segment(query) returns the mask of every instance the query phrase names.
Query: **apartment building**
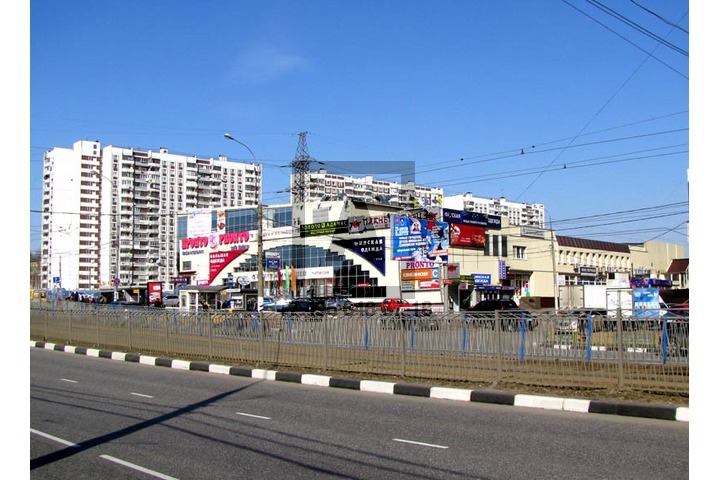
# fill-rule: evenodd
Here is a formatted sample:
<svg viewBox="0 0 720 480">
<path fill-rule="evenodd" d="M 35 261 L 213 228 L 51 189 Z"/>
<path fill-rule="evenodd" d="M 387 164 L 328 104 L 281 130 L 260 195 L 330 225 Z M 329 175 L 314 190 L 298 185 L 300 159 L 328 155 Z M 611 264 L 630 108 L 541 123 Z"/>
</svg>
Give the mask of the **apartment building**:
<svg viewBox="0 0 720 480">
<path fill-rule="evenodd" d="M 372 176 L 357 177 L 330 173 L 323 168 L 315 172 L 309 172 L 306 177 L 305 198 L 307 202 L 315 202 L 323 200 L 338 200 L 348 198 L 374 203 L 383 203 L 404 208 L 412 208 L 420 206 L 442 206 L 443 200 L 443 188 L 417 185 L 413 181 L 403 182 L 397 182 L 378 179 Z"/>
<path fill-rule="evenodd" d="M 476 197 L 470 192 L 460 195 L 446 196 L 442 205 L 446 208 L 476 212 L 488 215 L 497 215 L 508 219 L 510 225 L 525 226 L 545 227 L 545 209 L 543 204 L 531 204 L 507 201 L 503 196 L 498 199 L 492 199 Z"/>
<path fill-rule="evenodd" d="M 45 288 L 88 289 L 117 285 L 141 285 L 148 281 L 161 281 L 170 286 L 177 273 L 177 213 L 194 209 L 207 209 L 256 205 L 261 197 L 262 165 L 229 161 L 225 155 L 211 158 L 173 154 L 163 147 L 156 151 L 114 146 L 101 146 L 100 141 L 83 141 L 74 142 L 72 149 L 56 147 L 44 153 L 42 208 L 41 281 Z"/>
</svg>

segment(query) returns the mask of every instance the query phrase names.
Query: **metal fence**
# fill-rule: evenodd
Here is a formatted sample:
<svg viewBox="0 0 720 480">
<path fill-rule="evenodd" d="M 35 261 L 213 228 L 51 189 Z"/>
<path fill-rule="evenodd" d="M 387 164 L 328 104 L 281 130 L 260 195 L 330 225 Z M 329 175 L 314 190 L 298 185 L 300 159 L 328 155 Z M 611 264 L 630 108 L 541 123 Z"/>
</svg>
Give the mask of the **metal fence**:
<svg viewBox="0 0 720 480">
<path fill-rule="evenodd" d="M 376 374 L 455 381 L 482 382 L 507 382 L 526 385 L 589 388 L 622 388 L 661 393 L 689 394 L 689 323 L 687 317 L 639 318 L 577 318 L 548 313 L 528 315 L 504 312 L 481 314 L 459 313 L 416 315 L 411 312 L 387 315 L 374 311 L 300 313 L 204 311 L 192 312 L 171 309 L 40 301 L 30 303 L 30 339 L 161 356 L 170 356 L 269 368 L 283 366 L 307 368 L 325 371 Z"/>
</svg>

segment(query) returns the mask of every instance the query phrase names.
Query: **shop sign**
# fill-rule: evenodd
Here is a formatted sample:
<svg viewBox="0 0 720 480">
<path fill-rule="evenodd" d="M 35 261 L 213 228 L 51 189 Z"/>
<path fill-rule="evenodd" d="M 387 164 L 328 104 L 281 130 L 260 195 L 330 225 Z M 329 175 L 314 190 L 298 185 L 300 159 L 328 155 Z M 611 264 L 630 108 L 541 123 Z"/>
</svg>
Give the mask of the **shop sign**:
<svg viewBox="0 0 720 480">
<path fill-rule="evenodd" d="M 350 217 L 348 220 L 348 233 L 360 233 L 369 230 L 384 229 L 390 227 L 390 218 L 386 214 L 381 216 L 364 216 Z"/>
<path fill-rule="evenodd" d="M 348 219 L 340 220 L 300 225 L 300 237 L 324 235 L 332 235 L 340 233 L 347 233 L 348 225 Z"/>
<path fill-rule="evenodd" d="M 473 278 L 473 281 L 475 285 L 490 285 L 491 283 L 491 275 L 489 274 L 472 274 Z"/>
</svg>

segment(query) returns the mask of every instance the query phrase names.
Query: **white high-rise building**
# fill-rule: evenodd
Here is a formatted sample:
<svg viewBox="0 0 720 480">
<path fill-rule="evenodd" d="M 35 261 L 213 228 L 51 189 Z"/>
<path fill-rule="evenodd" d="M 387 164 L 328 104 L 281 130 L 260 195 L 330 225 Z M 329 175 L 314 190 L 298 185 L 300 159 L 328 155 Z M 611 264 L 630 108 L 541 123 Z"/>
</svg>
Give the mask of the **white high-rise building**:
<svg viewBox="0 0 720 480">
<path fill-rule="evenodd" d="M 177 272 L 177 213 L 194 209 L 251 206 L 256 205 L 261 197 L 262 170 L 260 164 L 232 162 L 222 154 L 218 159 L 172 154 L 164 147 L 156 151 L 110 146 L 102 147 L 98 141 L 77 141 L 71 149 L 55 147 L 44 154 L 42 221 L 42 285 L 47 288 L 92 289 L 117 283 L 124 286 L 141 285 L 149 281 L 161 281 L 168 287 Z"/>
<path fill-rule="evenodd" d="M 511 225 L 545 227 L 545 211 L 544 204 L 530 204 L 518 202 L 511 202 L 502 197 L 498 199 L 492 199 L 476 197 L 471 193 L 466 193 L 462 195 L 445 196 L 443 206 L 450 209 L 471 211 L 485 214 L 502 216 L 508 218 Z"/>
<path fill-rule="evenodd" d="M 411 181 L 403 183 L 378 179 L 371 176 L 358 177 L 346 175 L 331 174 L 324 169 L 314 172 L 309 172 L 306 177 L 305 188 L 305 202 L 315 202 L 325 200 L 336 200 L 348 197 L 372 203 L 381 203 L 408 208 L 423 206 L 443 206 L 443 189 L 438 187 L 432 187 L 417 185 Z"/>
</svg>

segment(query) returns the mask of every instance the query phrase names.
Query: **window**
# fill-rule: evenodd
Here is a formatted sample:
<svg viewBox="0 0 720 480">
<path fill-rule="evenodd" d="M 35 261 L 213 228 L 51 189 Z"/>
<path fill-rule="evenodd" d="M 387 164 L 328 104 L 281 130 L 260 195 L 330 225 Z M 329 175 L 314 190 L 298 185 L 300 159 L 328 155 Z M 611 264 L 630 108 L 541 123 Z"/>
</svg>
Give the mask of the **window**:
<svg viewBox="0 0 720 480">
<path fill-rule="evenodd" d="M 527 259 L 526 254 L 526 247 L 522 246 L 513 246 L 513 258 L 516 259 L 520 259 L 525 260 Z"/>
</svg>

